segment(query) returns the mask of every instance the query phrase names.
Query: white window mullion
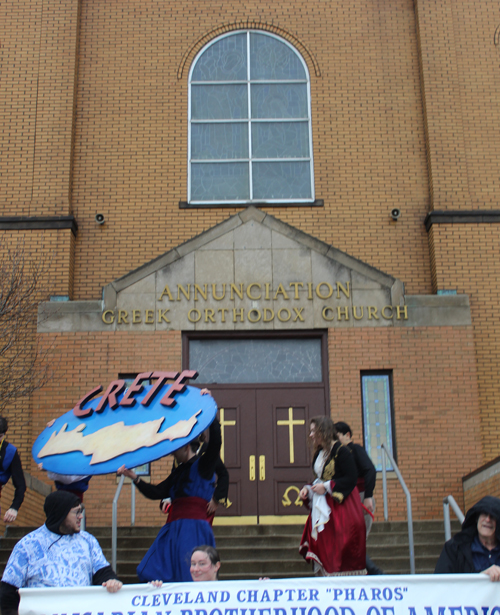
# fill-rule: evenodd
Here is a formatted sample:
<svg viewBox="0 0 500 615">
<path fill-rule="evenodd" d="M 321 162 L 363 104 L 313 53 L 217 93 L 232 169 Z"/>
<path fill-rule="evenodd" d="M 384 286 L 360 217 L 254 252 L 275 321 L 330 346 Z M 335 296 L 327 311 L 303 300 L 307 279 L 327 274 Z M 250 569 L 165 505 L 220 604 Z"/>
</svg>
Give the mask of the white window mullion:
<svg viewBox="0 0 500 615">
<path fill-rule="evenodd" d="M 233 158 L 215 159 L 209 158 L 211 159 L 192 159 L 192 164 L 200 164 L 204 163 L 211 164 L 225 164 L 241 162 L 248 162 L 248 158 Z M 291 160 L 296 160 L 295 158 Z"/>
<path fill-rule="evenodd" d="M 307 83 L 307 92 L 308 114 L 309 136 L 309 159 L 310 177 L 311 195 L 315 195 L 314 180 L 313 147 L 312 122 L 312 116 L 311 93 L 311 89 L 310 78 Z"/>
<path fill-rule="evenodd" d="M 251 102 L 251 85 L 250 81 L 251 77 L 250 72 L 250 65 L 251 61 L 250 56 L 250 33 L 248 30 L 247 35 L 247 75 L 248 119 L 248 142 L 249 162 L 248 160 L 249 168 L 249 190 L 250 200 L 253 200 L 253 179 L 252 156 L 252 146 L 251 119 L 252 115 Z"/>
<path fill-rule="evenodd" d="M 189 79 L 188 94 L 188 167 L 187 171 L 188 187 L 187 195 L 188 203 L 191 202 L 191 191 L 192 185 L 191 183 L 192 173 L 191 164 L 192 166 L 191 158 L 192 122 L 191 113 L 191 109 L 192 87 L 191 82 Z"/>
</svg>

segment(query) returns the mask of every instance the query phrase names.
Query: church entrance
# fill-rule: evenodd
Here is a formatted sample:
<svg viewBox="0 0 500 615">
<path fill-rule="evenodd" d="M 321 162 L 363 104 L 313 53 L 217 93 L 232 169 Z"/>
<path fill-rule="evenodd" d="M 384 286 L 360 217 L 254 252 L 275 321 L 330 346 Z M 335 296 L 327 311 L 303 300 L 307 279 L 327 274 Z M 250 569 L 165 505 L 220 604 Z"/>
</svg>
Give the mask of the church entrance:
<svg viewBox="0 0 500 615">
<path fill-rule="evenodd" d="M 221 454 L 230 474 L 229 507 L 219 514 L 230 516 L 256 516 L 261 522 L 263 517 L 282 515 L 307 515 L 298 494 L 303 485 L 311 480 L 311 471 L 308 438 L 310 417 L 325 413 L 324 388 L 292 385 L 280 388 L 257 386 L 250 388 L 233 388 L 214 386 L 211 391 L 219 406 L 219 418 L 223 432 L 223 445 Z"/>
<path fill-rule="evenodd" d="M 324 375 L 323 336 L 306 336 L 297 337 L 265 337 L 246 339 L 189 338 L 189 369 L 196 369 L 200 374 L 198 381 L 209 388 L 218 405 L 223 440 L 221 456 L 230 474 L 229 502 L 226 509 L 218 508 L 217 517 L 234 518 L 234 522 L 259 523 L 293 522 L 291 518 L 308 514 L 297 495 L 302 486 L 311 480 L 311 457 L 308 439 L 310 418 L 328 413 L 328 394 Z M 222 375 L 228 380 L 254 379 L 254 382 L 220 382 Z"/>
</svg>

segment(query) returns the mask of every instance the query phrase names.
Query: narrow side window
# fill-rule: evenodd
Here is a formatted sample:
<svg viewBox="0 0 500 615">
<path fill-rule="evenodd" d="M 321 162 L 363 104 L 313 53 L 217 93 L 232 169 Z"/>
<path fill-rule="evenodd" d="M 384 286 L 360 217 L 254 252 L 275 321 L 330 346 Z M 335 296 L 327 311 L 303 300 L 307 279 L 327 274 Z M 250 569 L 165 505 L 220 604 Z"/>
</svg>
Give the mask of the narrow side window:
<svg viewBox="0 0 500 615">
<path fill-rule="evenodd" d="M 396 456 L 394 434 L 392 399 L 392 372 L 386 371 L 382 372 L 361 372 L 361 379 L 364 441 L 365 448 L 378 471 L 382 471 L 382 445 L 384 443 L 396 462 Z M 386 470 L 393 470 L 392 464 L 386 457 Z"/>
</svg>

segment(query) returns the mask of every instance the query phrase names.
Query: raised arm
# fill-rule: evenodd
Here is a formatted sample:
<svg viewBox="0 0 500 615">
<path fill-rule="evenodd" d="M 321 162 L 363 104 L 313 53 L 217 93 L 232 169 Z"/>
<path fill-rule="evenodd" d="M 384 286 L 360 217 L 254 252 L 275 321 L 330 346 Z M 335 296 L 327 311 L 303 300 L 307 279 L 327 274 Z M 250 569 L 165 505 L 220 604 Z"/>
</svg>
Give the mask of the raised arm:
<svg viewBox="0 0 500 615">
<path fill-rule="evenodd" d="M 221 432 L 220 425 L 217 419 L 214 419 L 209 429 L 209 439 L 206 450 L 202 455 L 199 462 L 199 473 L 203 478 L 210 479 L 215 472 L 215 470 L 217 463 L 220 458 L 221 438 Z"/>
<path fill-rule="evenodd" d="M 153 500 L 161 500 L 168 497 L 172 483 L 172 474 L 163 481 L 157 485 L 154 485 L 141 480 L 134 471 L 123 466 L 118 469 L 117 473 L 119 476 L 123 475 L 131 479 L 139 491 L 146 497 Z"/>
<path fill-rule="evenodd" d="M 216 463 L 215 470 L 217 477 L 217 481 L 215 490 L 214 495 L 214 499 L 218 502 L 224 502 L 227 500 L 229 488 L 229 474 L 227 468 L 219 457 Z"/>
<path fill-rule="evenodd" d="M 13 501 L 10 508 L 6 512 L 4 516 L 4 521 L 8 523 L 13 522 L 17 517 L 17 513 L 20 507 L 23 502 L 26 490 L 26 484 L 23 469 L 18 451 L 16 451 L 12 460 L 10 468 L 12 475 L 12 481 L 15 489 Z"/>
</svg>

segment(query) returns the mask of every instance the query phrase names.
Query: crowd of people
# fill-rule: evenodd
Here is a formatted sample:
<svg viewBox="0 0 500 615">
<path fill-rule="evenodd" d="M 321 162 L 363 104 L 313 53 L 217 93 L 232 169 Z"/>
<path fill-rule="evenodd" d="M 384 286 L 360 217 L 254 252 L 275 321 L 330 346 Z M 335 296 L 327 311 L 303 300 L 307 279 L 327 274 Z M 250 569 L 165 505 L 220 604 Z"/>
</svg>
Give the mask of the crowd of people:
<svg viewBox="0 0 500 615">
<path fill-rule="evenodd" d="M 366 555 L 366 540 L 373 520 L 376 471 L 364 448 L 352 442 L 352 429 L 344 422 L 335 423 L 326 415 L 311 419 L 309 436 L 312 448 L 312 468 L 315 479 L 299 492 L 309 511 L 299 549 L 304 558 L 312 564 L 316 573 L 323 576 L 339 575 L 384 574 Z M 168 504 L 168 519 L 136 570 L 139 579 L 159 587 L 164 582 L 217 581 L 221 564 L 212 528 L 213 515 L 219 503 L 227 499 L 230 477 L 220 457 L 221 431 L 218 421 L 214 420 L 205 434 L 173 452 L 175 464 L 168 478 L 157 485 L 144 482 L 133 470 L 122 466 L 117 473 L 130 478 L 138 490 L 147 498 L 159 501 L 163 511 Z M 57 475 L 56 488 L 45 500 L 46 523 L 20 540 L 13 549 L 0 584 L 0 608 L 3 615 L 18 615 L 19 587 L 63 587 L 101 585 L 111 592 L 117 592 L 122 585 L 94 537 L 81 529 L 84 491 L 88 488 L 88 477 Z M 500 581 L 500 499 L 487 495 L 468 511 L 460 532 L 445 544 L 435 569 L 436 573 L 484 573 L 493 581 Z M 6 441 L 8 422 L 0 416 L 0 489 L 11 477 L 15 488 L 14 500 L 3 518 L 7 523 L 15 520 L 26 489 L 19 453 L 15 447 Z"/>
</svg>

